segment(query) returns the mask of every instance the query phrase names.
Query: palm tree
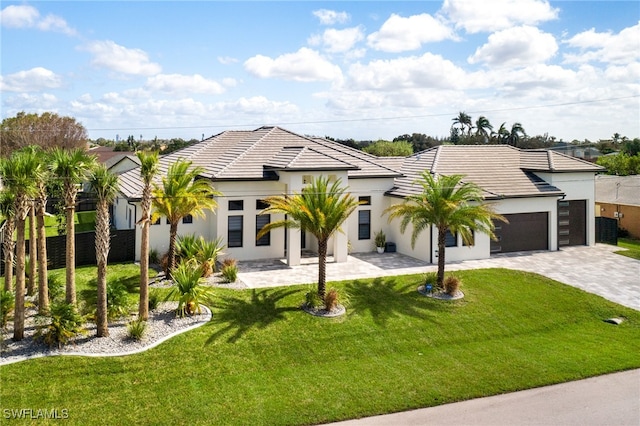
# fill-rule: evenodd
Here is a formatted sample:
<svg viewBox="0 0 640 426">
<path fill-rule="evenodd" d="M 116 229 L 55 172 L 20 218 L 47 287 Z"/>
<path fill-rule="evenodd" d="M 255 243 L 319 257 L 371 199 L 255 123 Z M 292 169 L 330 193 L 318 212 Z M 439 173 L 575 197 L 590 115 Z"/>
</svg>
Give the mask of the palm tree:
<svg viewBox="0 0 640 426">
<path fill-rule="evenodd" d="M 51 175 L 50 170 L 45 166 L 43 173 L 39 174 L 36 183 L 38 191 L 35 201 L 37 244 L 38 278 L 38 308 L 40 314 L 45 314 L 49 309 L 48 280 L 48 272 L 45 223 L 46 207 L 48 195 L 47 188 L 47 183 Z M 42 164 L 48 164 L 50 160 L 49 154 L 41 150 L 37 152 Z"/>
<path fill-rule="evenodd" d="M 26 261 L 25 238 L 25 221 L 31 207 L 31 200 L 35 195 L 36 189 L 34 183 L 35 177 L 43 167 L 36 156 L 28 150 L 20 150 L 14 152 L 11 157 L 0 162 L 0 174 L 6 189 L 14 194 L 14 206 L 16 229 L 16 262 L 15 273 L 16 277 L 15 292 L 14 323 L 14 329 L 13 340 L 18 341 L 24 339 L 25 301 Z"/>
<path fill-rule="evenodd" d="M 168 261 L 168 272 L 172 271 L 175 267 L 175 245 L 179 221 L 185 216 L 204 217 L 206 210 L 214 210 L 217 206 L 217 202 L 212 197 L 222 195 L 212 187 L 210 181 L 199 177 L 205 170 L 201 167 L 192 167 L 192 162 L 184 159 L 179 159 L 169 167 L 166 176 L 162 178 L 162 185 L 155 184 L 152 191 L 154 212 L 151 219 L 154 220 L 161 216 L 166 217 L 170 225 Z"/>
<path fill-rule="evenodd" d="M 471 116 L 462 111 L 460 111 L 458 116 L 452 119 L 453 123 L 454 122 L 452 126 L 459 125 L 460 127 L 460 135 L 464 135 L 465 128 L 467 128 L 467 135 L 470 135 L 473 125 Z"/>
<path fill-rule="evenodd" d="M 498 130 L 495 134 L 498 143 L 501 144 L 507 144 L 510 134 L 509 130 L 506 127 L 506 122 L 503 122 L 500 126 Z"/>
<path fill-rule="evenodd" d="M 475 184 L 462 181 L 463 175 L 440 176 L 436 177 L 425 170 L 416 182 L 422 187 L 422 193 L 408 196 L 403 203 L 390 206 L 384 213 L 389 215 L 389 221 L 401 217 L 400 229 L 403 234 L 408 225 L 412 223 L 413 229 L 411 239 L 412 248 L 414 246 L 419 234 L 432 225 L 436 227 L 438 232 L 438 286 L 443 287 L 445 267 L 445 238 L 447 230 L 454 234 L 459 233 L 465 243 L 470 244 L 473 238 L 473 232 L 478 231 L 488 234 L 491 238 L 495 238 L 493 219 L 507 221 L 503 217 L 494 212 L 491 207 L 483 202 L 481 189 Z"/>
<path fill-rule="evenodd" d="M 517 146 L 518 142 L 521 138 L 526 136 L 526 132 L 522 126 L 519 122 L 515 122 L 512 126 L 508 139 L 508 144 L 515 147 Z"/>
<path fill-rule="evenodd" d="M 144 184 L 141 203 L 142 215 L 140 220 L 141 228 L 140 272 L 140 289 L 139 312 L 139 320 L 148 320 L 148 297 L 149 253 L 149 234 L 152 198 L 152 182 L 154 177 L 158 171 L 158 164 L 159 156 L 157 151 L 150 152 L 142 151 L 138 151 L 137 156 L 140 161 L 140 173 Z"/>
<path fill-rule="evenodd" d="M 74 220 L 76 200 L 80 184 L 89 177 L 91 170 L 95 167 L 96 161 L 95 157 L 88 154 L 82 149 L 65 150 L 61 148 L 57 148 L 52 151 L 51 158 L 50 168 L 53 174 L 63 181 L 63 196 L 65 205 L 66 227 L 66 294 L 65 298 L 67 303 L 75 305 L 76 301 L 75 276 L 75 237 Z"/>
<path fill-rule="evenodd" d="M 256 238 L 260 238 L 275 228 L 284 227 L 301 229 L 314 235 L 318 242 L 319 267 L 318 282 L 318 295 L 324 300 L 326 288 L 326 261 L 328 239 L 337 232 L 342 232 L 341 226 L 357 207 L 360 203 L 352 196 L 345 192 L 345 188 L 340 187 L 340 180 L 336 180 L 330 187 L 328 178 L 320 176 L 299 193 L 289 196 L 272 196 L 264 199 L 269 205 L 261 214 L 279 213 L 286 215 L 284 219 L 268 223 L 259 232 Z"/>
<path fill-rule="evenodd" d="M 484 116 L 480 116 L 476 121 L 476 135 L 480 136 L 484 136 L 486 142 L 490 134 L 493 129 L 493 125 L 491 125 L 490 121 Z"/>
<path fill-rule="evenodd" d="M 110 228 L 109 207 L 115 199 L 119 190 L 118 179 L 117 175 L 113 174 L 103 165 L 100 165 L 95 168 L 90 182 L 92 190 L 96 195 L 97 200 L 96 211 L 95 241 L 95 245 L 97 264 L 97 316 L 96 320 L 97 332 L 97 337 L 105 337 L 109 335 L 107 320 L 107 298 L 106 294 L 107 284 L 107 263 L 110 246 Z"/>
<path fill-rule="evenodd" d="M 4 223 L 2 239 L 5 268 L 4 279 L 5 277 L 4 288 L 5 291 L 12 291 L 13 283 L 14 256 L 15 244 L 14 238 L 15 224 L 15 198 L 13 193 L 7 188 L 0 189 L 0 215 L 4 217 L 5 221 Z"/>
</svg>

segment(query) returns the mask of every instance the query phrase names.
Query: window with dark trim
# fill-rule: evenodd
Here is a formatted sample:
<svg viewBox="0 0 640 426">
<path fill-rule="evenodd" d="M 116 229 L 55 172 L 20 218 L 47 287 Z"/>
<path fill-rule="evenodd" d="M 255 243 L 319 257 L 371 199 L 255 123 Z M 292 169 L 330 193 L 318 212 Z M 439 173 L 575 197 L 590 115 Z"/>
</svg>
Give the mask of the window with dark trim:
<svg viewBox="0 0 640 426">
<path fill-rule="evenodd" d="M 228 216 L 228 234 L 227 243 L 228 247 L 242 247 L 243 243 L 243 216 L 240 215 L 236 216 Z"/>
<path fill-rule="evenodd" d="M 360 205 L 371 205 L 371 197 L 369 196 L 361 196 L 360 195 L 359 200 Z"/>
<path fill-rule="evenodd" d="M 268 203 L 263 200 L 256 200 L 256 210 L 263 210 L 269 207 L 269 203 Z"/>
<path fill-rule="evenodd" d="M 193 222 L 193 216 L 189 214 L 189 215 L 184 216 L 182 219 L 182 223 L 185 224 L 192 224 Z"/>
<path fill-rule="evenodd" d="M 233 211 L 243 210 L 243 200 L 229 200 L 228 203 L 228 210 Z"/>
<path fill-rule="evenodd" d="M 445 247 L 456 247 L 457 245 L 457 233 L 452 233 L 448 228 L 445 235 Z"/>
<path fill-rule="evenodd" d="M 359 210 L 358 213 L 358 240 L 367 240 L 371 238 L 371 210 Z"/>
<path fill-rule="evenodd" d="M 256 215 L 256 236 L 261 229 L 270 222 L 270 214 L 266 214 L 262 215 Z M 256 246 L 270 246 L 270 231 L 260 238 L 256 240 Z"/>
</svg>

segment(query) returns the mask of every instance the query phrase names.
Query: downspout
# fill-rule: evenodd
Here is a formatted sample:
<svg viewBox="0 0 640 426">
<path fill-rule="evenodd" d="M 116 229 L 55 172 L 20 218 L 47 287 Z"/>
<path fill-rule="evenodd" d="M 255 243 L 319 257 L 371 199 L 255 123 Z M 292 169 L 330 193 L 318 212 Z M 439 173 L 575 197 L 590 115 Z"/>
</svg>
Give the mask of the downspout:
<svg viewBox="0 0 640 426">
<path fill-rule="evenodd" d="M 433 245 L 433 225 L 430 225 L 430 264 L 433 264 L 433 252 L 434 254 Z"/>
</svg>

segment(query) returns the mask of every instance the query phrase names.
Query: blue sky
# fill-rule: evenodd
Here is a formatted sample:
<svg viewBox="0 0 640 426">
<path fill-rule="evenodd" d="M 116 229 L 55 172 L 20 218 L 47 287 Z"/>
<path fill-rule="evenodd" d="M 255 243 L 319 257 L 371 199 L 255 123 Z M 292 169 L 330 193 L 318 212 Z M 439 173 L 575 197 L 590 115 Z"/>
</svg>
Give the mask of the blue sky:
<svg viewBox="0 0 640 426">
<path fill-rule="evenodd" d="M 391 139 L 402 134 L 415 132 L 445 137 L 458 111 L 465 111 L 475 119 L 484 114 L 496 128 L 519 121 L 530 135 L 548 134 L 567 141 L 607 139 L 616 132 L 631 138 L 640 136 L 640 1 L 445 0 L 437 1 L 333 1 L 327 2 L 189 1 L 4 1 L 0 4 L 1 42 L 1 91 L 2 119 L 19 113 L 52 111 L 74 117 L 88 129 L 90 138 L 124 138 L 202 138 L 230 129 L 251 129 L 264 125 L 278 125 L 302 134 L 361 140 Z"/>
</svg>

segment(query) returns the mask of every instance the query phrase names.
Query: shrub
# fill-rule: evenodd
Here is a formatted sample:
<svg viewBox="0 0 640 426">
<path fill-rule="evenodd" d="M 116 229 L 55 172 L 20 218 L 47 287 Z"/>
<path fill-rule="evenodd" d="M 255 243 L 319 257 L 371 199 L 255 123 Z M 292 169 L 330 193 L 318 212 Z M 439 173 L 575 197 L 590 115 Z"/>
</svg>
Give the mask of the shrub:
<svg viewBox="0 0 640 426">
<path fill-rule="evenodd" d="M 194 234 L 188 234 L 186 235 L 178 236 L 176 240 L 175 250 L 176 256 L 176 262 L 179 262 L 181 260 L 186 260 L 195 259 L 198 251 L 198 241 Z"/>
<path fill-rule="evenodd" d="M 59 348 L 69 343 L 75 337 L 82 334 L 86 334 L 86 330 L 83 326 L 84 322 L 84 317 L 78 313 L 74 305 L 65 303 L 52 303 L 49 316 L 40 316 L 37 321 L 41 323 L 38 327 L 35 337 L 37 339 L 41 339 L 50 347 L 55 345 Z"/>
<path fill-rule="evenodd" d="M 148 309 L 151 311 L 155 310 L 158 306 L 161 300 L 161 297 L 158 291 L 157 291 L 153 289 L 149 292 L 148 299 Z"/>
<path fill-rule="evenodd" d="M 237 260 L 230 258 L 226 258 L 222 263 L 221 273 L 227 282 L 231 283 L 237 280 L 238 269 L 237 264 Z"/>
<path fill-rule="evenodd" d="M 155 249 L 150 249 L 149 254 L 149 262 L 152 264 L 158 264 L 160 260 L 158 251 Z"/>
<path fill-rule="evenodd" d="M 386 237 L 385 233 L 381 230 L 380 231 L 376 233 L 374 239 L 376 247 L 385 247 L 386 241 Z"/>
<path fill-rule="evenodd" d="M 207 300 L 211 297 L 212 288 L 201 284 L 202 274 L 201 268 L 194 261 L 181 261 L 175 269 L 172 275 L 175 285 L 167 295 L 166 300 L 173 298 L 178 296 L 178 302 L 177 315 L 184 316 L 185 314 L 192 315 L 196 313 L 201 313 L 200 303 Z"/>
<path fill-rule="evenodd" d="M 315 289 L 310 289 L 305 295 L 305 301 L 304 303 L 307 308 L 314 309 L 324 305 L 324 302 L 317 292 L 317 290 Z"/>
<path fill-rule="evenodd" d="M 221 237 L 218 238 L 212 241 L 207 241 L 202 237 L 200 237 L 197 242 L 197 249 L 196 257 L 202 269 L 203 277 L 208 277 L 215 272 L 215 268 L 218 256 L 223 254 L 224 245 Z"/>
<path fill-rule="evenodd" d="M 434 291 L 437 287 L 437 272 L 429 272 L 424 275 L 424 279 L 425 287 L 427 284 L 431 284 Z"/>
<path fill-rule="evenodd" d="M 55 276 L 48 276 L 48 291 L 50 302 L 53 303 L 58 302 L 63 300 L 65 293 L 65 285 L 63 281 L 59 277 Z"/>
<path fill-rule="evenodd" d="M 334 310 L 337 306 L 339 297 L 337 289 L 333 288 L 332 288 L 326 292 L 324 299 L 324 306 L 326 311 L 330 312 Z"/>
<path fill-rule="evenodd" d="M 0 328 L 4 329 L 9 321 L 13 312 L 15 305 L 15 300 L 14 296 L 12 292 L 0 289 Z"/>
<path fill-rule="evenodd" d="M 138 340 L 142 340 L 147 327 L 147 322 L 138 318 L 127 323 L 127 329 L 128 335 L 131 339 Z"/>
<path fill-rule="evenodd" d="M 453 275 L 450 275 L 445 278 L 444 283 L 444 292 L 449 295 L 453 296 L 457 293 L 461 283 L 459 278 L 458 277 Z"/>
<path fill-rule="evenodd" d="M 122 283 L 118 281 L 113 282 L 108 282 L 106 291 L 107 299 L 107 316 L 109 320 L 121 318 L 129 313 L 130 303 L 126 286 Z"/>
</svg>

